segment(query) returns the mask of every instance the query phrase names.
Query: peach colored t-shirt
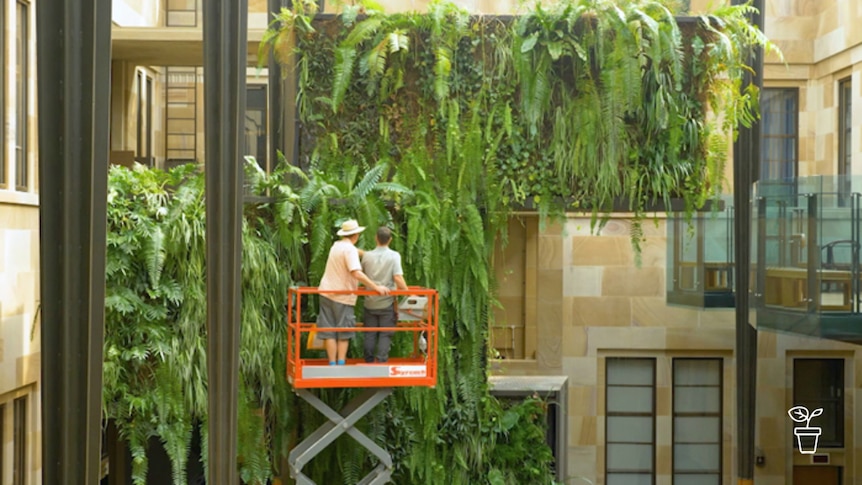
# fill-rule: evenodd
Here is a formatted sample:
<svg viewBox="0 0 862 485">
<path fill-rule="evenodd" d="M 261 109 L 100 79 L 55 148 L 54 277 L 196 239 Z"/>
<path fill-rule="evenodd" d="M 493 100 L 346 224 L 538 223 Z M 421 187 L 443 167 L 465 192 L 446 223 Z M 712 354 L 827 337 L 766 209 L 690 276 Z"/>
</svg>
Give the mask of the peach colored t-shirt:
<svg viewBox="0 0 862 485">
<path fill-rule="evenodd" d="M 329 253 L 324 274 L 319 285 L 319 290 L 330 291 L 357 290 L 359 281 L 350 274 L 353 271 L 362 269 L 357 248 L 348 240 L 342 239 L 333 244 Z M 321 294 L 334 301 L 352 306 L 356 305 L 357 295 L 351 295 Z"/>
</svg>

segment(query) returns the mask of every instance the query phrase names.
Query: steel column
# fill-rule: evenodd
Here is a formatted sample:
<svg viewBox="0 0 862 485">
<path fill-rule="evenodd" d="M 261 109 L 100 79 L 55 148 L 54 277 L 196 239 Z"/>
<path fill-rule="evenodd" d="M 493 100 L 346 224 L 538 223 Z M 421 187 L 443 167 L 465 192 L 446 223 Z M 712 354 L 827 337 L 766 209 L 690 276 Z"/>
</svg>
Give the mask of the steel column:
<svg viewBox="0 0 862 485">
<path fill-rule="evenodd" d="M 269 49 L 268 60 L 268 120 L 269 142 L 268 157 L 270 170 L 278 164 L 278 153 L 285 151 L 285 119 L 284 115 L 286 107 L 284 103 L 284 79 L 281 67 L 275 57 L 273 49 Z M 276 14 L 289 3 L 285 0 L 268 0 L 267 6 L 269 14 Z M 268 22 L 273 19 L 267 18 Z"/>
<path fill-rule="evenodd" d="M 248 0 L 204 0 L 203 9 L 205 148 L 207 293 L 207 310 L 208 348 L 207 355 L 209 448 L 208 483 L 216 485 L 234 485 L 239 482 L 237 467 L 237 417 L 240 329 L 241 277 L 242 172 L 243 168 L 242 155 L 246 89 Z"/>
<path fill-rule="evenodd" d="M 760 161 L 760 123 L 757 119 L 750 128 L 741 127 L 733 147 L 734 155 L 733 180 L 735 217 L 734 228 L 738 238 L 734 253 L 737 270 L 735 274 L 736 300 L 735 314 L 736 342 L 735 350 L 737 386 L 737 448 L 738 484 L 743 485 L 753 484 L 755 451 L 754 447 L 756 416 L 755 400 L 757 364 L 757 331 L 749 321 L 749 301 L 751 257 L 751 240 L 752 186 L 758 177 Z M 746 72 L 743 77 L 742 87 L 752 84 L 762 88 L 763 54 L 762 49 L 757 47 L 750 54 L 748 62 L 754 73 Z M 763 16 L 764 0 L 753 0 L 753 5 L 757 11 L 750 19 L 751 23 L 764 30 Z M 735 5 L 748 3 L 743 0 L 732 0 Z"/>
<path fill-rule="evenodd" d="M 41 320 L 42 350 L 41 378 L 42 424 L 42 483 L 83 484 L 98 483 L 100 467 L 102 360 L 104 323 L 107 176 L 109 128 L 111 17 L 112 0 L 43 0 L 36 2 L 39 152 Z"/>
</svg>

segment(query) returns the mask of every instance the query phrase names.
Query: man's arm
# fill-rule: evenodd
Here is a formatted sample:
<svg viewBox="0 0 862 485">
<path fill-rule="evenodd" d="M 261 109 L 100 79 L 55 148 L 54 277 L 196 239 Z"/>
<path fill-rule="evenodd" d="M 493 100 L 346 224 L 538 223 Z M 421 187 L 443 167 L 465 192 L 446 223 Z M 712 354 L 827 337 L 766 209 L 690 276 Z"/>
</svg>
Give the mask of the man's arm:
<svg viewBox="0 0 862 485">
<path fill-rule="evenodd" d="M 364 284 L 368 288 L 372 289 L 381 295 L 388 295 L 390 291 L 387 287 L 380 285 L 375 284 L 363 271 L 359 270 L 353 270 L 351 273 L 352 276 Z"/>
<path fill-rule="evenodd" d="M 403 275 L 395 275 L 394 274 L 393 279 L 396 284 L 397 288 L 401 290 L 408 290 L 408 287 L 403 277 Z"/>
</svg>

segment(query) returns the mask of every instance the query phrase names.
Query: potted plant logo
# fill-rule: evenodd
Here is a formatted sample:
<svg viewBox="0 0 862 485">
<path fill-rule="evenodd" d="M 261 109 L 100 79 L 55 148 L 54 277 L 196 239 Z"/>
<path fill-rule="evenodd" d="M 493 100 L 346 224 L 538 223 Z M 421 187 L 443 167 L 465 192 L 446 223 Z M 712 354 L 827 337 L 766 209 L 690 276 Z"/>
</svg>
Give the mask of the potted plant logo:
<svg viewBox="0 0 862 485">
<path fill-rule="evenodd" d="M 822 431 L 820 427 L 810 427 L 811 420 L 824 412 L 822 408 L 815 409 L 811 412 L 804 406 L 796 406 L 788 410 L 788 414 L 794 422 L 801 423 L 805 423 L 805 427 L 799 426 L 794 428 L 794 434 L 797 438 L 797 442 L 800 453 L 805 454 L 815 454 L 820 436 Z"/>
</svg>

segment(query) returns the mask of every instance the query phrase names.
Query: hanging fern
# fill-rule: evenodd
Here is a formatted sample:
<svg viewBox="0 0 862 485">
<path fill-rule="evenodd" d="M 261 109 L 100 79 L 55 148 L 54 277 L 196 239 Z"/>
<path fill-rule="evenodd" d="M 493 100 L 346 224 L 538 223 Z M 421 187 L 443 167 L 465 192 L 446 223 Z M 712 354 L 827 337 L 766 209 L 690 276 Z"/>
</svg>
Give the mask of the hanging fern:
<svg viewBox="0 0 862 485">
<path fill-rule="evenodd" d="M 727 149 L 726 132 L 755 118 L 757 91 L 740 85 L 748 49 L 770 42 L 745 20 L 749 6 L 721 7 L 696 23 L 681 28 L 661 1 L 566 0 L 549 7 L 534 6 L 514 22 L 471 16 L 454 4 L 432 1 L 428 12 L 387 15 L 369 0 L 347 8 L 338 20 L 315 22 L 316 1 L 303 0 L 278 13 L 263 39 L 260 60 L 273 48 L 276 60 L 298 79 L 300 170 L 284 161 L 268 176 L 250 159 L 246 177 L 250 191 L 262 200 L 244 207 L 238 465 L 243 481 L 263 484 L 286 471 L 278 469 L 291 447 L 326 419 L 294 398 L 285 380 L 285 293 L 291 283 L 317 284 L 339 222 L 356 217 L 364 227 L 393 226 L 393 247 L 403 254 L 407 283 L 436 288 L 441 297 L 437 388 L 398 390 L 360 426 L 394 455 L 394 483 L 494 484 L 552 484 L 552 456 L 544 441 L 544 403 L 534 399 L 512 405 L 489 397 L 485 365 L 491 307 L 495 304 L 492 253 L 514 206 L 532 201 L 542 217 L 583 209 L 600 222 L 620 199 L 628 200 L 633 219 L 631 236 L 637 255 L 648 204 L 682 197 L 689 213 L 719 193 Z M 131 448 L 134 484 L 144 483 L 148 467 L 147 444 L 156 437 L 171 459 L 174 483 L 183 484 L 193 429 L 200 428 L 203 462 L 207 457 L 206 292 L 204 178 L 191 167 L 167 171 L 114 168 L 110 175 L 103 407 Z M 316 483 L 352 483 L 377 464 L 349 440 L 341 440 L 305 468 Z M 324 390 L 320 397 L 335 407 L 350 400 L 354 390 Z M 393 351 L 406 351 L 413 343 L 395 338 Z M 370 249 L 374 231 L 365 231 L 359 245 Z"/>
</svg>

